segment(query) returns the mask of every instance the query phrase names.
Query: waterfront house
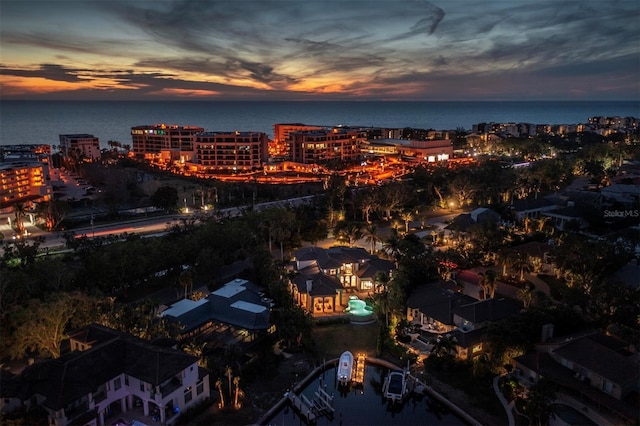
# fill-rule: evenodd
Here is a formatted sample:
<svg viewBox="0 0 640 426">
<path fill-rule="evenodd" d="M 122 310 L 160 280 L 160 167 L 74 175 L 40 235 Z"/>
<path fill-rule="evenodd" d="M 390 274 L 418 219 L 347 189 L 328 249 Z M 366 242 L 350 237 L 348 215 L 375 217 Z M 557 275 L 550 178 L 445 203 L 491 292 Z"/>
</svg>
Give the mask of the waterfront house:
<svg viewBox="0 0 640 426">
<path fill-rule="evenodd" d="M 198 358 L 173 348 L 159 345 L 130 335 L 95 324 L 69 333 L 71 352 L 57 359 L 40 361 L 27 367 L 18 376 L 4 373 L 0 393 L 3 403 L 3 409 L 40 407 L 47 412 L 49 426 L 85 425 L 104 426 L 111 423 L 110 417 L 116 416 L 145 418 L 149 424 L 158 422 L 162 425 L 173 425 L 180 413 L 210 397 L 209 371 L 198 366 Z"/>
<path fill-rule="evenodd" d="M 316 247 L 306 247 L 295 251 L 291 267 L 295 275 L 290 282 L 290 288 L 296 303 L 315 316 L 341 314 L 348 305 L 348 296 L 355 295 L 364 298 L 376 291 L 376 276 L 381 273 L 391 276 L 395 267 L 392 262 L 370 254 L 362 247 L 352 247 L 338 246 L 327 249 Z"/>
</svg>

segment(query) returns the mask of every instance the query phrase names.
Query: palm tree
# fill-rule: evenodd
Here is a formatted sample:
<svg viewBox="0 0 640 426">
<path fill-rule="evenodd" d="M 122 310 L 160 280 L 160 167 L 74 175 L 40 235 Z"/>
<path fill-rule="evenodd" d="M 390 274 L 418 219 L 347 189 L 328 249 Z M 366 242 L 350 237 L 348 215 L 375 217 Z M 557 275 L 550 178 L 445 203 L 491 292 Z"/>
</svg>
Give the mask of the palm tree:
<svg viewBox="0 0 640 426">
<path fill-rule="evenodd" d="M 397 230 L 391 227 L 389 237 L 383 241 L 383 249 L 389 256 L 393 258 L 395 263 L 397 268 L 398 264 L 398 259 L 400 248 L 400 239 Z"/>
<path fill-rule="evenodd" d="M 382 241 L 378 233 L 378 229 L 376 224 L 371 223 L 364 228 L 364 235 L 365 241 L 371 245 L 371 254 L 375 253 L 375 247 L 376 243 Z"/>
<path fill-rule="evenodd" d="M 488 294 L 489 298 L 494 298 L 497 287 L 496 276 L 496 272 L 490 269 L 482 273 L 478 273 L 481 278 L 479 283 L 481 288 L 483 289 L 483 295 L 486 300 Z"/>
<path fill-rule="evenodd" d="M 405 233 L 408 234 L 409 228 L 409 224 L 414 218 L 413 213 L 410 211 L 404 211 L 400 213 L 400 218 L 404 221 L 405 225 Z"/>
<path fill-rule="evenodd" d="M 223 408 L 224 406 L 224 398 L 222 388 L 222 381 L 219 379 L 218 379 L 215 384 L 219 392 L 220 401 L 219 406 L 219 408 Z"/>
<path fill-rule="evenodd" d="M 520 281 L 524 281 L 524 276 L 525 272 L 530 272 L 534 269 L 526 254 L 524 253 L 518 253 L 514 261 L 511 266 L 514 270 L 519 271 L 520 277 Z"/>
<path fill-rule="evenodd" d="M 187 269 L 183 271 L 182 271 L 178 278 L 179 283 L 184 289 L 184 298 L 186 299 L 188 296 L 188 290 L 190 287 L 192 291 L 193 285 L 193 275 L 191 269 Z"/>
<path fill-rule="evenodd" d="M 497 264 L 502 267 L 502 276 L 506 276 L 508 268 L 512 266 L 516 259 L 515 252 L 509 249 L 502 249 L 496 253 L 496 258 Z"/>
<path fill-rule="evenodd" d="M 23 219 L 26 213 L 26 204 L 18 202 L 13 205 L 15 217 L 15 226 L 18 234 L 21 235 L 24 233 L 24 228 Z"/>
<path fill-rule="evenodd" d="M 528 309 L 533 300 L 534 296 L 532 286 L 528 285 L 525 285 L 525 286 L 517 291 L 516 296 L 517 298 L 523 302 L 524 308 L 526 310 Z"/>
<path fill-rule="evenodd" d="M 455 352 L 456 344 L 455 340 L 449 334 L 442 336 L 434 341 L 433 342 L 434 345 L 431 351 L 436 357 L 443 358 L 448 358 L 453 356 L 452 352 Z"/>
</svg>

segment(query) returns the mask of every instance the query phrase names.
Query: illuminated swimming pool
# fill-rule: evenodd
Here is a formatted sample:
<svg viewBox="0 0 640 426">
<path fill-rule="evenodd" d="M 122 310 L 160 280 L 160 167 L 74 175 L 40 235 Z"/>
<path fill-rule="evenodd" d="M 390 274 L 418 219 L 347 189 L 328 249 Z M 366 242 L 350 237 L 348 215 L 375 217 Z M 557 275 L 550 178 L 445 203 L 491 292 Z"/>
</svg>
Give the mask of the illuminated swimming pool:
<svg viewBox="0 0 640 426">
<path fill-rule="evenodd" d="M 348 303 L 348 307 L 344 310 L 351 316 L 351 323 L 368 323 L 374 321 L 375 319 L 373 312 L 373 308 L 364 301 L 357 298 L 357 296 L 350 296 Z"/>
</svg>

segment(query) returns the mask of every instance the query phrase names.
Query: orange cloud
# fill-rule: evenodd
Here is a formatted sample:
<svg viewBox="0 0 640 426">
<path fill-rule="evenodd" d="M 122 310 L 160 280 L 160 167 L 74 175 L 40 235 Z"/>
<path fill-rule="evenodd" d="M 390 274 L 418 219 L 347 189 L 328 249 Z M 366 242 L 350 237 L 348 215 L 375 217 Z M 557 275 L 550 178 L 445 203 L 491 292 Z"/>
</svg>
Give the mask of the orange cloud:
<svg viewBox="0 0 640 426">
<path fill-rule="evenodd" d="M 184 97 L 207 97 L 220 95 L 220 92 L 208 90 L 198 90 L 186 89 L 170 88 L 166 88 L 159 91 L 150 92 L 151 95 L 168 95 Z"/>
<path fill-rule="evenodd" d="M 132 89 L 139 88 L 139 86 L 129 85 L 124 85 L 110 79 L 90 79 L 73 82 L 54 80 L 38 77 L 14 77 L 8 76 L 3 79 L 2 88 L 2 93 L 6 96 L 28 94 L 43 94 L 59 92 L 64 92 L 87 89 L 100 90 L 127 89 Z"/>
</svg>

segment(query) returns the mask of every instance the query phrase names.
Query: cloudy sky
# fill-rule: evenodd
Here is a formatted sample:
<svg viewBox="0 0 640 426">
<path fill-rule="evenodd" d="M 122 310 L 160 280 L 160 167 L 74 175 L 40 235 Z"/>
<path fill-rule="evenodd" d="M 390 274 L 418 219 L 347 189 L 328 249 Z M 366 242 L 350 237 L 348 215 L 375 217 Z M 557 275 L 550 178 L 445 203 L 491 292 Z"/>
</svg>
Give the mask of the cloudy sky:
<svg viewBox="0 0 640 426">
<path fill-rule="evenodd" d="M 159 99 L 399 100 L 640 100 L 640 2 L 636 0 L 482 0 L 218 0 L 132 1 L 84 0 L 59 1 L 0 0 L 0 63 L 2 99 L 94 99 L 98 100 Z"/>
</svg>

